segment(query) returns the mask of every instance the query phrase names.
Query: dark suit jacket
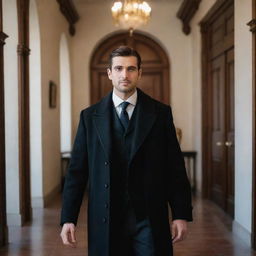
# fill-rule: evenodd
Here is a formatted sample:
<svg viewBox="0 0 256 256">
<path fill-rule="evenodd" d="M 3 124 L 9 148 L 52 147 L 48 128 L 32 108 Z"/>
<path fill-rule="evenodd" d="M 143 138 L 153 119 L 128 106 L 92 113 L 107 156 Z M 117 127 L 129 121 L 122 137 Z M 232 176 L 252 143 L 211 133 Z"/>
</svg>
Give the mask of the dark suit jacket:
<svg viewBox="0 0 256 256">
<path fill-rule="evenodd" d="M 192 220 L 191 194 L 183 159 L 177 139 L 172 117 L 171 108 L 153 99 L 138 89 L 136 122 L 129 166 L 129 174 L 144 171 L 143 181 L 141 185 L 144 191 L 146 208 L 152 228 L 156 256 L 170 256 L 171 238 L 168 216 L 168 202 L 171 208 L 173 219 L 179 219 Z M 111 205 L 110 196 L 111 182 L 110 184 L 111 162 L 111 127 L 112 93 L 110 93 L 98 103 L 86 109 L 81 112 L 79 125 L 72 152 L 72 156 L 66 178 L 63 195 L 63 203 L 61 223 L 72 222 L 76 224 L 85 188 L 88 181 L 88 256 L 109 256 L 110 247 L 111 229 L 110 209 Z"/>
</svg>

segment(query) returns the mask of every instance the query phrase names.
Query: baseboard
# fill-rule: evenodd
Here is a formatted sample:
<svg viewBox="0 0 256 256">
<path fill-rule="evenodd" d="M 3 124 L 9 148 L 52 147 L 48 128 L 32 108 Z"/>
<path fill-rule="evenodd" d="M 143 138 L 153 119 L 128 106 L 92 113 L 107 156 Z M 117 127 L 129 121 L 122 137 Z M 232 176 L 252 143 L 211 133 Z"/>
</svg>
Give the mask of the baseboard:
<svg viewBox="0 0 256 256">
<path fill-rule="evenodd" d="M 243 241 L 250 247 L 252 246 L 251 239 L 251 233 L 240 224 L 234 220 L 232 226 L 233 234 L 240 238 Z"/>
<path fill-rule="evenodd" d="M 42 197 L 32 197 L 31 202 L 32 207 L 33 209 L 36 208 L 44 208 L 44 198 Z"/>
<path fill-rule="evenodd" d="M 7 226 L 22 226 L 22 219 L 21 214 L 15 213 L 7 213 Z"/>
</svg>

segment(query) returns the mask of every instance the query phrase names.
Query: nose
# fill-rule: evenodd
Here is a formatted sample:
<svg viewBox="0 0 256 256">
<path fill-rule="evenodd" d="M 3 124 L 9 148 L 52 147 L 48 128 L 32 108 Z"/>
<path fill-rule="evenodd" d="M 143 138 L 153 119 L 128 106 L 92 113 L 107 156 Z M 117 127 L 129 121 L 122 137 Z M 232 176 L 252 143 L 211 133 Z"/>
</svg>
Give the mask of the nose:
<svg viewBox="0 0 256 256">
<path fill-rule="evenodd" d="M 122 75 L 121 73 L 123 79 L 126 79 L 128 77 L 128 73 L 127 69 L 124 68 L 122 71 Z"/>
</svg>

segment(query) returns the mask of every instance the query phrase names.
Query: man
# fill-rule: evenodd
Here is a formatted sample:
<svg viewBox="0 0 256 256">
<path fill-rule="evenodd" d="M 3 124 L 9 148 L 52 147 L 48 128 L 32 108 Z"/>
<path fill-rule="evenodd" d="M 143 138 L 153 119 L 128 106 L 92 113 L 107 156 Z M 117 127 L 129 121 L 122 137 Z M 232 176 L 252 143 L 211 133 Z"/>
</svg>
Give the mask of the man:
<svg viewBox="0 0 256 256">
<path fill-rule="evenodd" d="M 110 54 L 110 65 L 107 71 L 109 79 L 113 82 L 113 91 L 96 104 L 82 111 L 65 184 L 63 195 L 63 204 L 61 222 L 62 227 L 61 237 L 65 245 L 75 246 L 75 228 L 85 188 L 88 181 L 88 256 L 172 256 L 172 243 L 183 240 L 187 232 L 187 221 L 192 221 L 191 193 L 181 152 L 176 136 L 170 107 L 159 102 L 146 95 L 136 87 L 141 77 L 141 58 L 135 50 L 122 45 Z M 172 236 L 169 228 L 168 211 L 168 202 L 172 212 Z"/>
</svg>

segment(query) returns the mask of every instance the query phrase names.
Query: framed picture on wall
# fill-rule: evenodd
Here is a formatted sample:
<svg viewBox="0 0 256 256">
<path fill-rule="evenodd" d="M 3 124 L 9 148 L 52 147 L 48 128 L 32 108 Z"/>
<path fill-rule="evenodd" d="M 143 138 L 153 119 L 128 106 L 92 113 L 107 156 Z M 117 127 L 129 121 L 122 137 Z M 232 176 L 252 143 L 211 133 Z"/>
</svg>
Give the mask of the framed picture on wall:
<svg viewBox="0 0 256 256">
<path fill-rule="evenodd" d="M 56 108 L 57 96 L 57 88 L 56 84 L 52 81 L 50 81 L 49 84 L 49 107 L 52 108 Z"/>
</svg>

